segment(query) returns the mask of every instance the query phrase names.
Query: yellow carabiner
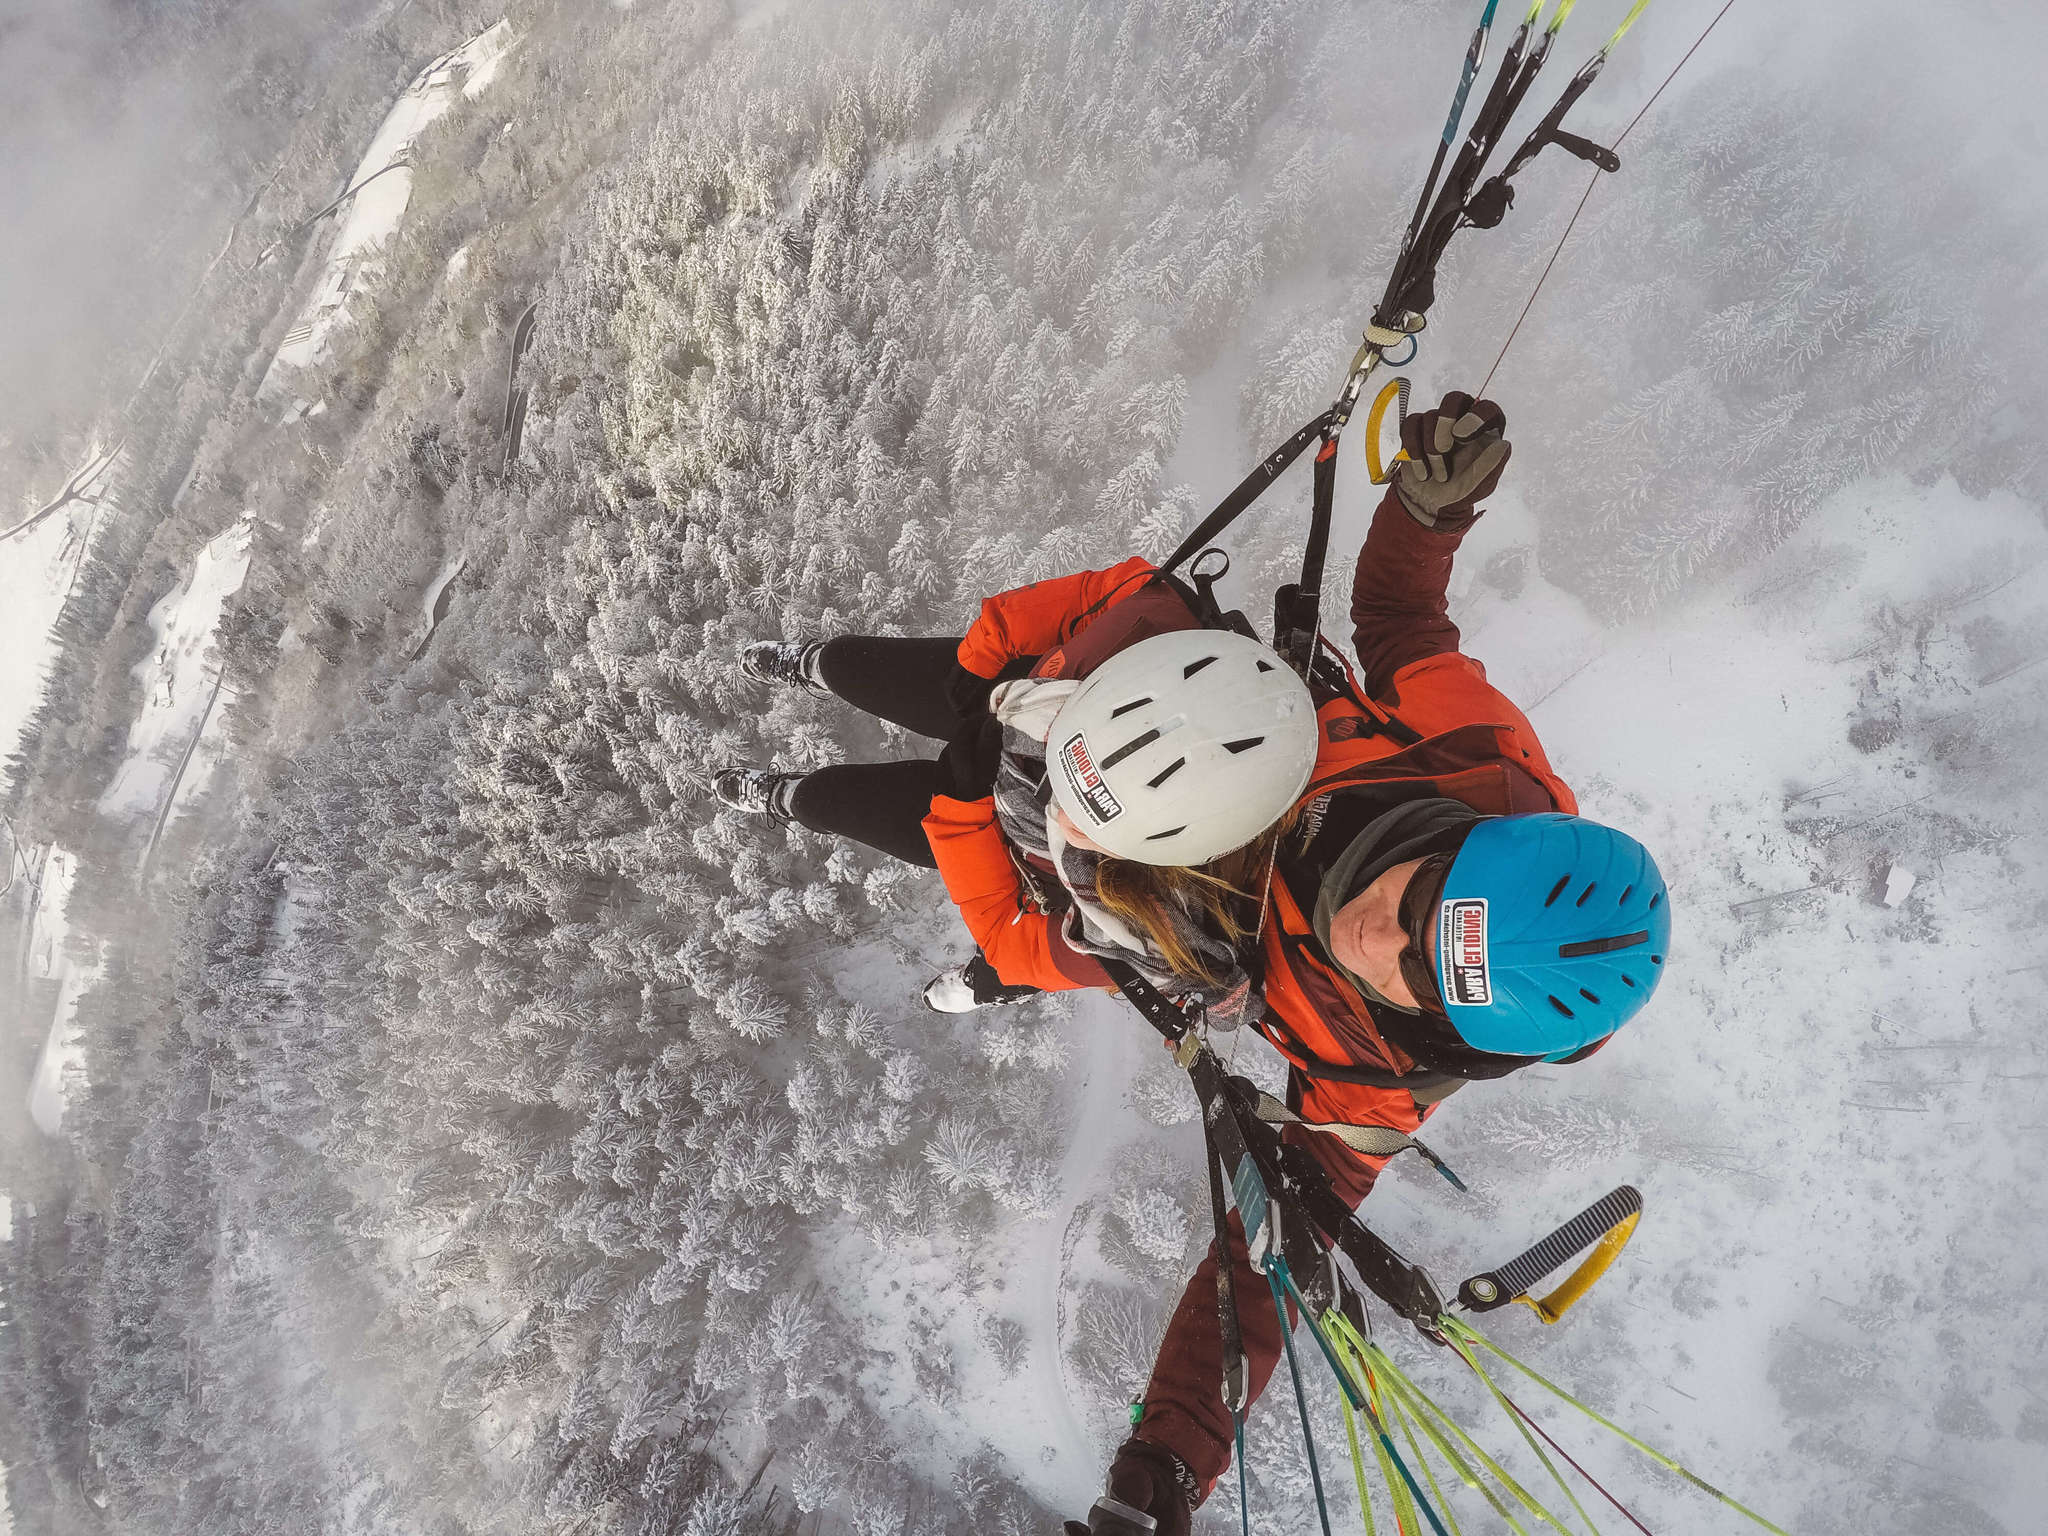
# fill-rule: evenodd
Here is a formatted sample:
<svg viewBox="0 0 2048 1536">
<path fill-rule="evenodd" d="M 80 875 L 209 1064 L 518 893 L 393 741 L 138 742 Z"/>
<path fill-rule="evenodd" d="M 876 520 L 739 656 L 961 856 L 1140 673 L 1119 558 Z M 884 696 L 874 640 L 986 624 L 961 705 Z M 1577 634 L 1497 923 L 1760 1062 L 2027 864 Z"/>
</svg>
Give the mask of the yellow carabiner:
<svg viewBox="0 0 2048 1536">
<path fill-rule="evenodd" d="M 1564 1283 L 1540 1300 L 1525 1294 L 1514 1299 L 1529 1308 L 1546 1324 L 1555 1324 L 1583 1297 L 1613 1263 L 1632 1236 L 1641 1214 L 1639 1210 L 1631 1213 L 1608 1230 Z"/>
<path fill-rule="evenodd" d="M 1380 390 L 1369 410 L 1366 423 L 1366 450 L 1369 475 L 1373 485 L 1384 485 L 1392 478 L 1394 467 L 1409 458 L 1404 449 L 1398 449 L 1392 461 L 1383 464 L 1380 456 L 1381 426 L 1389 404 L 1398 397 L 1397 440 L 1400 423 L 1408 413 L 1410 380 L 1403 374 L 1392 379 Z"/>
</svg>

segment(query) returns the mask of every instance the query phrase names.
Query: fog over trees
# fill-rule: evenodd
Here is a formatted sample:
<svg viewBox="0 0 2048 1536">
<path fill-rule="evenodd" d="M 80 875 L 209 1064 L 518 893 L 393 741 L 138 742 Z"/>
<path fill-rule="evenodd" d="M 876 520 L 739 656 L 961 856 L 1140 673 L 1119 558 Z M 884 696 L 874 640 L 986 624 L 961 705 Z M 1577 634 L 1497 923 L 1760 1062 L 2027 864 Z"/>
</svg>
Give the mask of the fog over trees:
<svg viewBox="0 0 2048 1536">
<path fill-rule="evenodd" d="M 306 0 L 26 11 L 0 81 L 44 77 L 0 135 L 0 165 L 49 164 L 9 209 L 49 222 L 8 266 L 0 313 L 47 366 L 0 369 L 0 526 L 35 510 L 95 444 L 127 443 L 109 496 L 62 513 L 75 575 L 0 794 L 15 877 L 0 901 L 0 1193 L 0 1460 L 15 1534 L 1050 1532 L 1096 1482 L 1208 1223 L 1189 1093 L 1136 1022 L 1095 999 L 936 1021 L 917 989 L 969 949 L 937 880 L 860 849 L 718 807 L 709 775 L 730 762 L 799 768 L 927 750 L 831 701 L 746 683 L 735 657 L 752 640 L 959 632 L 987 592 L 1171 547 L 1226 486 L 1329 397 L 1384 279 L 1472 22 L 1467 0 L 849 0 L 831 5 Z M 1628 1306 L 1559 1330 L 1546 1362 L 1604 1401 L 1652 1402 L 1743 1495 L 1795 1531 L 2022 1531 L 2048 1416 L 2025 1356 L 2042 1328 L 2038 1010 L 2039 796 L 2048 600 L 2035 576 L 2043 480 L 2040 205 L 1962 99 L 1959 41 L 2000 35 L 1973 8 L 1915 22 L 1832 4 L 1796 25 L 1740 2 L 1597 188 L 1495 381 L 1516 438 L 1511 494 L 1456 597 L 1514 673 L 1561 689 L 1603 631 L 1617 653 L 1722 592 L 1748 603 L 1721 635 L 1836 614 L 1817 647 L 1854 696 L 1827 738 L 1870 805 L 1820 781 L 1758 783 L 1764 826 L 1720 813 L 1746 742 L 1655 808 L 1618 767 L 1559 752 L 1575 784 L 1656 828 L 1700 923 L 1660 1032 L 1691 1075 L 1640 1044 L 1590 1084 L 1479 1088 L 1446 1111 L 1477 1197 L 1453 1215 L 1395 1179 L 1372 1205 L 1434 1264 L 1503 1257 L 1588 1188 L 1654 1177 L 1674 1245 L 1627 1268 Z M 519 38 L 491 81 L 418 137 L 406 219 L 326 355 L 278 390 L 258 384 L 321 279 L 324 224 L 257 258 L 335 194 L 414 71 L 505 17 Z M 191 799 L 140 816 L 103 808 L 148 691 L 154 613 L 211 539 L 247 520 L 252 562 L 206 653 L 220 698 Z M 1576 204 L 1587 168 L 1560 155 L 1531 172 L 1504 227 L 1460 237 L 1416 371 L 1418 396 L 1485 378 Z M 1865 1231 L 1872 1268 L 1750 1332 L 1739 1276 L 1751 1211 L 1811 1212 Z M 20 1113 L 61 989 L 31 958 L 43 853 L 79 860 L 59 949 L 82 983 L 60 1135 Z M 1582 131 L 1610 140 L 1708 22 L 1714 8 L 1661 0 L 1585 104 Z M 1254 1528 L 1312 1528 L 1299 1436 L 1277 1392 L 1250 1426 Z M 1256 615 L 1298 558 L 1301 470 L 1233 538 L 1233 589 Z M 1941 571 L 1913 601 L 1840 598 L 1885 561 L 1839 537 L 1856 500 L 1901 508 L 1899 567 Z M 2016 533 L 1952 577 L 1916 494 L 1994 507 Z M 1748 684 L 1761 738 L 1808 711 L 1791 663 Z M 1982 75 L 2016 142 L 2041 144 L 2039 109 L 1997 60 Z M 1544 99 L 1616 18 L 1566 29 Z M 1682 1530 L 1700 1507 L 1659 1473 L 1643 1506 Z M 1354 539 L 1371 494 L 1354 450 L 1340 512 Z M 1897 964 L 1906 1000 L 1826 985 Z M 1912 24 L 1938 31 L 1939 86 L 1914 69 Z M 1880 900 L 1894 865 L 1929 882 L 1917 905 Z M 533 303 L 533 343 L 508 378 L 514 325 Z M 1234 1486 L 1200 1520 L 1236 1530 Z"/>
</svg>

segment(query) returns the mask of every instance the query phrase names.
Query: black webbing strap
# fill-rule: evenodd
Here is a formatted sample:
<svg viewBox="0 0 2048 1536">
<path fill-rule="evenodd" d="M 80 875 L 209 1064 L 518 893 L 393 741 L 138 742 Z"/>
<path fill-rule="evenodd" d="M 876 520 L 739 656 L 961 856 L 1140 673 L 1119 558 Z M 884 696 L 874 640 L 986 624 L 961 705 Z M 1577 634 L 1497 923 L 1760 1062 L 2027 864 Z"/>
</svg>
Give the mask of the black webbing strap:
<svg viewBox="0 0 2048 1536">
<path fill-rule="evenodd" d="M 1547 29 L 1523 58 L 1529 24 L 1524 23 L 1507 51 L 1436 200 L 1419 228 L 1413 228 L 1373 318 L 1378 325 L 1393 326 L 1403 312 L 1426 313 L 1433 303 L 1436 272 L 1448 244 L 1463 223 L 1484 229 L 1496 226 L 1512 201 L 1511 179 L 1546 143 L 1555 143 L 1610 170 L 1619 165 L 1607 150 L 1558 128 L 1562 118 L 1590 84 L 1597 65 L 1582 71 L 1505 168 L 1475 191 L 1475 183 L 1532 86 L 1551 49 L 1556 32 Z"/>
<path fill-rule="evenodd" d="M 1212 1217 L 1216 1238 L 1216 1292 L 1223 1363 L 1223 1399 L 1234 1420 L 1243 1415 L 1248 1398 L 1246 1364 L 1235 1297 L 1234 1265 L 1229 1260 L 1228 1221 L 1221 1168 L 1221 1154 L 1205 1114 L 1204 1119 L 1204 1152 L 1208 1173 Z"/>
<path fill-rule="evenodd" d="M 1574 76 L 1555 104 L 1513 154 L 1502 170 L 1490 179 L 1469 200 L 1465 214 L 1473 227 L 1492 228 L 1499 223 L 1513 203 L 1512 178 L 1544 148 L 1553 144 L 1609 173 L 1619 169 L 1620 159 L 1610 148 L 1561 128 L 1562 119 L 1599 74 L 1597 57 Z"/>
<path fill-rule="evenodd" d="M 1368 1288 L 1387 1305 L 1430 1335 L 1444 1304 L 1429 1277 L 1363 1224 L 1330 1184 L 1328 1174 L 1307 1150 L 1284 1142 L 1279 1132 L 1256 1118 L 1256 1089 L 1241 1079 L 1230 1078 L 1207 1046 L 1198 1046 L 1184 1064 L 1202 1107 L 1208 1149 L 1230 1162 L 1248 1156 L 1259 1171 L 1271 1200 L 1284 1203 L 1344 1250 Z M 1101 963 L 1123 994 L 1167 1040 L 1179 1044 L 1193 1021 L 1125 962 L 1104 958 Z M 1314 1253 L 1297 1248 L 1307 1236 L 1302 1220 L 1282 1221 L 1281 1233 L 1291 1269 L 1303 1277 L 1315 1274 Z"/>
<path fill-rule="evenodd" d="M 1427 1333 L 1432 1333 L 1444 1304 L 1432 1280 L 1420 1267 L 1412 1264 L 1362 1222 L 1347 1202 L 1336 1193 L 1323 1166 L 1307 1148 L 1285 1142 L 1277 1130 L 1256 1120 L 1246 1100 L 1258 1091 L 1242 1079 L 1223 1078 L 1220 1065 L 1209 1055 L 1207 1064 L 1220 1081 L 1220 1091 L 1232 1098 L 1250 1154 L 1265 1173 L 1270 1197 L 1300 1212 L 1351 1260 L 1361 1280 L 1383 1303 Z M 1313 1274 L 1300 1255 L 1289 1251 L 1289 1262 L 1299 1275 Z"/>
<path fill-rule="evenodd" d="M 1311 516 L 1299 579 L 1278 589 L 1275 595 L 1273 647 L 1304 679 L 1310 677 L 1316 656 L 1320 622 L 1320 599 L 1333 513 L 1338 438 L 1333 431 L 1326 432 L 1315 460 Z"/>
<path fill-rule="evenodd" d="M 1162 994 L 1127 962 L 1104 956 L 1098 956 L 1099 963 L 1123 995 L 1167 1041 L 1177 1044 L 1187 1032 L 1192 1022 L 1185 1012 Z"/>
<path fill-rule="evenodd" d="M 1333 511 L 1336 461 L 1338 439 L 1334 436 L 1326 436 L 1314 462 L 1311 524 L 1304 549 L 1300 583 L 1305 592 L 1319 595 L 1322 587 Z"/>
<path fill-rule="evenodd" d="M 1159 567 L 1161 574 L 1170 573 L 1205 547 L 1251 505 L 1277 477 L 1287 469 L 1307 446 L 1321 435 L 1331 419 L 1331 412 L 1326 410 L 1297 431 L 1253 469 L 1203 520 Z"/>
</svg>

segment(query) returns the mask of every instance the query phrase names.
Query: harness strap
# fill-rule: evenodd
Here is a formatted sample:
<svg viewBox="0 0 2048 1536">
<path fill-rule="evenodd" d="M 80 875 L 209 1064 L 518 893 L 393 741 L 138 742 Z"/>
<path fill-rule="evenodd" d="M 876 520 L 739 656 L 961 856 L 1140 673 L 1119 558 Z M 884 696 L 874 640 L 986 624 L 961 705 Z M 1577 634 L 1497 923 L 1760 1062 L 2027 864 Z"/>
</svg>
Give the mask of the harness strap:
<svg viewBox="0 0 2048 1536">
<path fill-rule="evenodd" d="M 1246 1364 L 1235 1294 L 1234 1268 L 1227 1261 L 1229 1232 L 1221 1168 L 1222 1153 L 1216 1143 L 1216 1133 L 1204 1116 L 1205 1157 L 1218 1257 L 1216 1292 L 1220 1338 L 1223 1356 L 1223 1398 L 1240 1433 L 1248 1398 Z"/>
<path fill-rule="evenodd" d="M 1254 1089 L 1253 1112 L 1261 1122 L 1276 1125 L 1297 1125 L 1331 1135 L 1355 1151 L 1367 1156 L 1390 1157 L 1412 1148 L 1430 1156 L 1422 1144 L 1404 1132 L 1385 1126 L 1308 1120 L 1264 1090 Z"/>
<path fill-rule="evenodd" d="M 1197 553 L 1241 515 L 1310 443 L 1322 435 L 1331 418 L 1331 412 L 1326 410 L 1302 427 L 1263 460 L 1234 488 L 1217 505 L 1158 568 L 1161 574 L 1170 573 Z"/>
<path fill-rule="evenodd" d="M 1259 1121 L 1275 1125 L 1296 1125 L 1332 1136 L 1354 1151 L 1369 1157 L 1390 1158 L 1403 1151 L 1412 1149 L 1462 1192 L 1466 1187 L 1442 1159 L 1419 1140 L 1392 1127 L 1308 1120 L 1265 1091 L 1254 1089 L 1252 1111 Z"/>
</svg>

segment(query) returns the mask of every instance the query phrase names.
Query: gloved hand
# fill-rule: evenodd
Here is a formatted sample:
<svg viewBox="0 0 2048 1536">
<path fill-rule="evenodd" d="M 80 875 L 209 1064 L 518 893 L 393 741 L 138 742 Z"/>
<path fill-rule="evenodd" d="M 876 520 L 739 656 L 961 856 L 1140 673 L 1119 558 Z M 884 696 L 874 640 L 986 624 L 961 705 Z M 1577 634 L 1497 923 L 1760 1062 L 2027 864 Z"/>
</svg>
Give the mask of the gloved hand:
<svg viewBox="0 0 2048 1536">
<path fill-rule="evenodd" d="M 1156 1536 L 1190 1536 L 1193 1510 L 1187 1492 L 1193 1480 L 1177 1457 L 1163 1447 L 1133 1437 L 1120 1446 L 1107 1475 L 1107 1496 L 1151 1516 L 1156 1523 Z M 1091 1527 L 1067 1522 L 1067 1533 L 1087 1532 Z M 1099 1521 L 1090 1524 L 1101 1528 Z"/>
<path fill-rule="evenodd" d="M 1504 437 L 1505 417 L 1501 407 L 1489 400 L 1474 401 L 1470 395 L 1456 391 L 1448 393 L 1437 408 L 1406 417 L 1402 424 L 1402 442 L 1408 458 L 1399 464 L 1395 484 L 1401 503 L 1421 525 L 1435 530 L 1460 533 L 1478 518 L 1477 503 L 1494 491 L 1513 450 Z"/>
<path fill-rule="evenodd" d="M 957 716 L 964 721 L 972 720 L 987 713 L 990 695 L 998 680 L 974 673 L 956 661 L 943 686 L 945 700 Z"/>
<path fill-rule="evenodd" d="M 933 793 L 966 802 L 978 801 L 992 793 L 1001 760 L 1003 737 L 1002 727 L 993 715 L 983 712 L 961 726 L 937 760 Z"/>
</svg>

